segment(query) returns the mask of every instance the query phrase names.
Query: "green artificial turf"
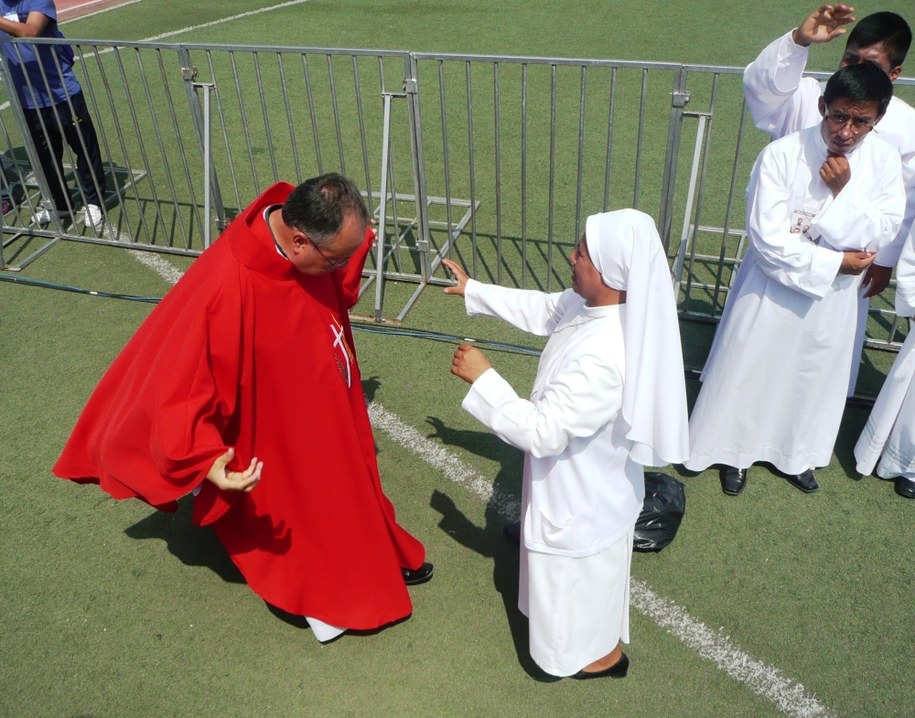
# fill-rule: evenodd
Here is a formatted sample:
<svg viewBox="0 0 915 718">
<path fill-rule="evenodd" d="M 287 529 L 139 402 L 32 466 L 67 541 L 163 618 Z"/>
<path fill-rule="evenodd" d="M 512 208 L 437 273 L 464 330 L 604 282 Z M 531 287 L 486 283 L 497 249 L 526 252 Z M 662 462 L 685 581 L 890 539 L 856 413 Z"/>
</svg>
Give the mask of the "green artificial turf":
<svg viewBox="0 0 915 718">
<path fill-rule="evenodd" d="M 423 540 L 437 571 L 432 583 L 411 589 L 416 611 L 408 621 L 373 635 L 351 636 L 322 647 L 300 623 L 274 615 L 244 584 L 211 531 L 190 526 L 187 502 L 174 514 L 161 514 L 138 502 L 115 502 L 97 489 L 55 480 L 49 471 L 92 387 L 152 306 L 0 282 L 0 369 L 4 391 L 0 412 L 0 656 L 0 716 L 461 716 L 520 715 L 775 716 L 784 713 L 638 611 L 632 610 L 632 671 L 626 681 L 550 681 L 533 666 L 526 650 L 526 626 L 516 609 L 517 554 L 501 537 L 502 516 L 469 488 L 454 483 L 381 431 L 377 432 L 382 480 L 403 524 Z M 805 496 L 762 467 L 753 467 L 746 491 L 737 499 L 722 495 L 714 472 L 680 476 L 687 486 L 688 512 L 677 540 L 661 554 L 636 554 L 632 576 L 750 654 L 806 687 L 834 716 L 910 716 L 913 704 L 913 504 L 894 496 L 891 483 L 855 476 L 851 448 L 868 414 L 862 409 L 847 410 L 833 463 L 818 473 L 822 491 Z M 801 19 L 806 9 L 785 0 L 765 4 L 584 2 L 560 3 L 333 2 L 320 0 L 253 15 L 168 39 L 183 42 L 395 48 L 423 51 L 541 55 L 744 65 L 763 45 Z M 466 386 L 448 373 L 452 344 L 357 331 L 357 344 L 366 392 L 373 400 L 513 497 L 519 494 L 521 459 L 459 408 Z M 21 273 L 26 277 L 114 292 L 159 296 L 169 285 L 123 251 L 80 244 L 60 244 Z M 264 2 L 175 3 L 171 0 L 146 0 L 64 26 L 70 37 L 135 40 L 276 4 Z M 490 320 L 466 319 L 459 300 L 431 287 L 407 316 L 406 326 L 539 348 L 543 342 Z M 488 352 L 493 362 L 523 395 L 535 376 L 536 358 L 509 352 Z M 709 325 L 683 324 L 686 363 L 700 365 L 712 334 Z M 861 381 L 875 391 L 893 356 L 868 351 Z M 460 245 L 454 254 L 484 278 L 496 271 L 486 254 Z M 814 53 L 811 69 L 830 70 L 841 49 L 835 44 Z M 389 283 L 386 307 L 400 307 L 414 287 Z M 893 9 L 912 18 L 910 3 L 894 1 L 858 10 Z M 556 282 L 568 281 L 566 263 L 558 258 L 548 270 Z M 357 312 L 370 316 L 372 287 Z M 506 176 L 516 172 L 517 157 L 508 152 Z M 716 126 L 724 138 L 737 124 Z M 559 212 L 569 199 L 559 187 Z"/>
</svg>

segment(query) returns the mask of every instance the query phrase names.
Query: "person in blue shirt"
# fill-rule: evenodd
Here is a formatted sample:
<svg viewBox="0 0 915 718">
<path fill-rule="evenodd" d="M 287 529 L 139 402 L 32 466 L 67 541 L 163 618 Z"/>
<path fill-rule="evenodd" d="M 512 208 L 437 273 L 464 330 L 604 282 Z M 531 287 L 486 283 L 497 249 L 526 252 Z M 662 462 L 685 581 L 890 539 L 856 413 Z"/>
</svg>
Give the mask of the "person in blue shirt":
<svg viewBox="0 0 915 718">
<path fill-rule="evenodd" d="M 80 85 L 73 71 L 74 51 L 69 45 L 38 45 L 0 41 L 0 50 L 26 118 L 27 129 L 33 140 L 50 190 L 53 209 L 43 208 L 32 219 L 39 224 L 69 219 L 73 211 L 64 177 L 63 158 L 65 140 L 76 157 L 76 174 L 85 206 L 78 219 L 93 227 L 98 227 L 102 222 L 102 195 L 105 185 L 104 170 L 96 132 Z M 52 0 L 23 0 L 19 2 L 0 1 L 0 31 L 17 38 L 64 38 L 58 27 L 56 6 Z"/>
</svg>

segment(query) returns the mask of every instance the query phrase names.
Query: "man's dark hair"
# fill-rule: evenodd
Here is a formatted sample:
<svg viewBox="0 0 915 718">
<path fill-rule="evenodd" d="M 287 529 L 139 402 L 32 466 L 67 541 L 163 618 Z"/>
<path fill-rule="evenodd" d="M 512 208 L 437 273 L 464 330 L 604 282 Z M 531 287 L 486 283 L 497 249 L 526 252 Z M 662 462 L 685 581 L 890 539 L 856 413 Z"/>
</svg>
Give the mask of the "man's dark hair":
<svg viewBox="0 0 915 718">
<path fill-rule="evenodd" d="M 867 16 L 857 23 L 848 36 L 846 47 L 862 48 L 880 44 L 882 45 L 891 63 L 891 69 L 903 65 L 911 44 L 912 34 L 910 27 L 902 17 L 895 13 L 887 11 L 882 11 Z"/>
<path fill-rule="evenodd" d="M 317 245 L 327 244 L 339 233 L 347 216 L 353 214 L 364 223 L 368 224 L 370 218 L 367 208 L 359 190 L 354 183 L 337 173 L 329 173 L 308 180 L 297 186 L 289 195 L 282 209 L 282 218 L 285 223 L 302 231 Z"/>
<path fill-rule="evenodd" d="M 883 116 L 893 95 L 893 85 L 886 72 L 873 62 L 867 61 L 856 65 L 850 65 L 840 69 L 828 80 L 823 96 L 827 105 L 838 99 L 844 98 L 857 102 L 877 102 L 879 107 L 878 116 Z"/>
</svg>

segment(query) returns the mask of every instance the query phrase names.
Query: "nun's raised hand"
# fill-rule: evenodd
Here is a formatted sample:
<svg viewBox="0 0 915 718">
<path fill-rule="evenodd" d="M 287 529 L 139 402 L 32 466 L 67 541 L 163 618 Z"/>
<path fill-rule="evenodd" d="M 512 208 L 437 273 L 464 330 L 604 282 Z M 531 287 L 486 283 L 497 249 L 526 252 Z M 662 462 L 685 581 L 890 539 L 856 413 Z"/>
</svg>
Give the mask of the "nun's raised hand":
<svg viewBox="0 0 915 718">
<path fill-rule="evenodd" d="M 444 293 L 463 297 L 465 289 L 469 276 L 462 267 L 455 262 L 449 259 L 443 259 L 442 263 L 449 271 L 454 279 L 457 282 L 456 286 L 444 287 Z"/>
<path fill-rule="evenodd" d="M 471 384 L 492 366 L 482 351 L 468 343 L 462 343 L 457 348 L 453 357 L 451 373 Z"/>
</svg>

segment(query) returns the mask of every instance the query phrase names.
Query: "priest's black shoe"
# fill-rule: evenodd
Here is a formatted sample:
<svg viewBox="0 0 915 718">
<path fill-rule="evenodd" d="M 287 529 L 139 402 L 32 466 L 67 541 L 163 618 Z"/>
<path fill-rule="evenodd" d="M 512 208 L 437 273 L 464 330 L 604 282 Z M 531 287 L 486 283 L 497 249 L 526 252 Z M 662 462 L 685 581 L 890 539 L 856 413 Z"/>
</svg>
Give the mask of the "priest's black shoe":
<svg viewBox="0 0 915 718">
<path fill-rule="evenodd" d="M 719 476 L 723 492 L 728 495 L 736 496 L 744 489 L 747 479 L 748 470 L 729 466 L 723 466 L 719 472 Z"/>
<path fill-rule="evenodd" d="M 895 492 L 904 498 L 915 499 L 915 480 L 904 477 L 897 477 L 895 481 Z"/>
<path fill-rule="evenodd" d="M 506 523 L 503 527 L 503 535 L 509 540 L 515 543 L 520 543 L 521 524 L 519 520 Z"/>
<path fill-rule="evenodd" d="M 797 475 L 788 475 L 787 480 L 794 486 L 805 493 L 809 493 L 817 491 L 819 487 L 817 482 L 814 477 L 814 473 L 812 469 L 809 469 Z"/>
<path fill-rule="evenodd" d="M 422 564 L 418 569 L 412 569 L 401 568 L 404 581 L 406 585 L 418 585 L 429 581 L 433 577 L 434 565 L 427 562 Z"/>
<path fill-rule="evenodd" d="M 571 676 L 571 678 L 580 680 L 605 677 L 618 678 L 623 678 L 627 676 L 630 661 L 624 652 L 618 662 L 608 668 L 600 671 L 592 672 L 587 672 L 582 670 Z"/>
</svg>

